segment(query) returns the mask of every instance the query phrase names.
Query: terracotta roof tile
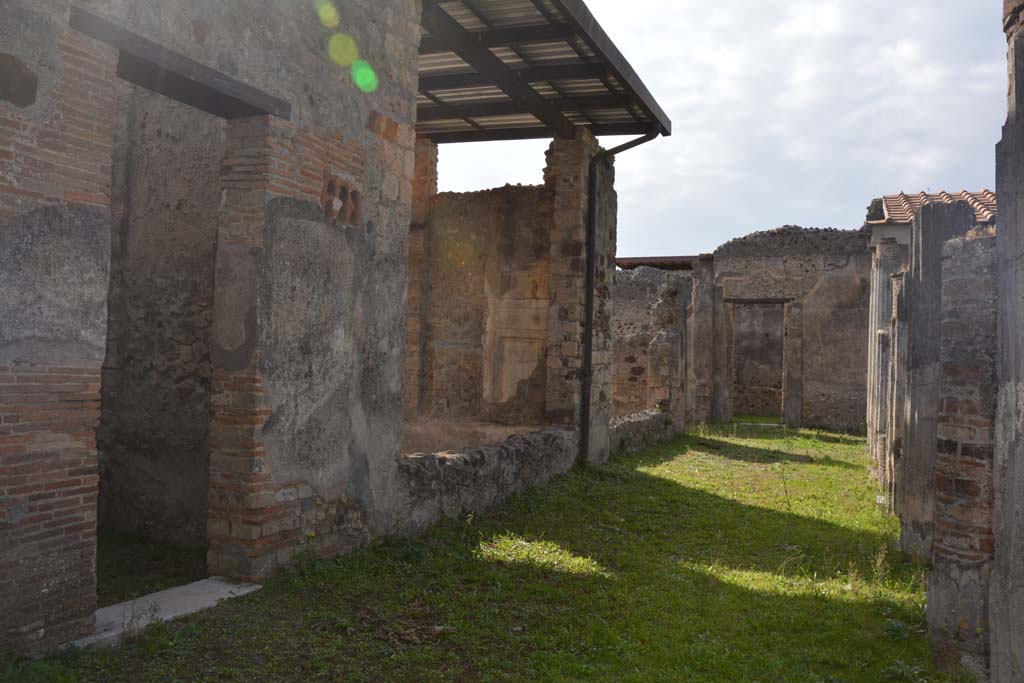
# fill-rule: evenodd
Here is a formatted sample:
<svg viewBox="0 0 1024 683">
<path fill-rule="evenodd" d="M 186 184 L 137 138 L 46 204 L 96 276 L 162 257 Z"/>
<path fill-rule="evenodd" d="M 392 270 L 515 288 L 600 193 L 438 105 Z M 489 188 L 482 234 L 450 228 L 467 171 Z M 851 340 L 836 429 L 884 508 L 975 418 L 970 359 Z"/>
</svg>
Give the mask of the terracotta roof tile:
<svg viewBox="0 0 1024 683">
<path fill-rule="evenodd" d="M 884 220 L 868 221 L 874 224 L 883 223 L 908 224 L 912 222 L 915 212 L 925 204 L 934 202 L 951 203 L 958 201 L 965 201 L 974 208 L 979 223 L 995 223 L 997 209 L 996 194 L 988 190 L 977 192 L 962 191 L 951 193 L 946 192 L 910 194 L 902 193 L 895 195 L 888 195 L 883 197 L 883 205 L 885 216 Z"/>
</svg>

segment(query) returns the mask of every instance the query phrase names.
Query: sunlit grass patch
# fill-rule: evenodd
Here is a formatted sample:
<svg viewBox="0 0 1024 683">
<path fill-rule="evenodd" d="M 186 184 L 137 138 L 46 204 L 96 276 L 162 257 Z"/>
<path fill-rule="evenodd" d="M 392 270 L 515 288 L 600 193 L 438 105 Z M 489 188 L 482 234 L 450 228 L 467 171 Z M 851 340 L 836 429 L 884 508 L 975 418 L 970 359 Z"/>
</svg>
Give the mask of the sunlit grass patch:
<svg viewBox="0 0 1024 683">
<path fill-rule="evenodd" d="M 593 558 L 577 556 L 554 543 L 545 541 L 531 541 L 514 534 L 502 534 L 494 538 L 480 543 L 477 556 L 487 560 L 532 565 L 536 567 L 575 574 L 586 574 L 610 576 Z"/>
</svg>

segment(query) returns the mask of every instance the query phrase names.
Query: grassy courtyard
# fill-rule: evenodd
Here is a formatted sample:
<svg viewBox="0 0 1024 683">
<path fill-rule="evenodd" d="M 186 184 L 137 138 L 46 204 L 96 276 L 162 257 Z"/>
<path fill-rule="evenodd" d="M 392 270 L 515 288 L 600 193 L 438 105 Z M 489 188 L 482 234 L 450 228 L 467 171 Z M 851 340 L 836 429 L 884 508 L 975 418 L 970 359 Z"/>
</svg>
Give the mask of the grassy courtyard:
<svg viewBox="0 0 1024 683">
<path fill-rule="evenodd" d="M 515 500 L 488 516 L 451 521 L 422 538 L 380 544 L 346 557 L 309 563 L 273 578 L 262 591 L 186 620 L 155 628 L 120 650 L 66 655 L 41 662 L 0 664 L 0 680 L 106 682 L 407 681 L 808 682 L 950 681 L 931 668 L 923 618 L 923 569 L 893 552 L 896 524 L 876 509 L 863 440 L 840 434 L 785 430 L 775 425 L 742 425 L 700 432 L 637 456 L 615 458 L 609 466 L 571 474 Z"/>
</svg>

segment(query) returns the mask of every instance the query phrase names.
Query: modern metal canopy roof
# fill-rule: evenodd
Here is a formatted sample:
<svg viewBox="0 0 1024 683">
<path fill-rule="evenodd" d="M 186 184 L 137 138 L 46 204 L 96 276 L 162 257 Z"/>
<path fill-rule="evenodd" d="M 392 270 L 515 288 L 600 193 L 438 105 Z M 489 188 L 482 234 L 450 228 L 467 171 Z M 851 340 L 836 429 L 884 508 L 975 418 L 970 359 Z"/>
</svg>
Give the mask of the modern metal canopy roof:
<svg viewBox="0 0 1024 683">
<path fill-rule="evenodd" d="M 671 134 L 671 121 L 581 0 L 424 0 L 419 65 L 418 134 L 439 143 L 559 137 L 571 138 L 578 126 L 589 127 L 595 135 Z"/>
</svg>

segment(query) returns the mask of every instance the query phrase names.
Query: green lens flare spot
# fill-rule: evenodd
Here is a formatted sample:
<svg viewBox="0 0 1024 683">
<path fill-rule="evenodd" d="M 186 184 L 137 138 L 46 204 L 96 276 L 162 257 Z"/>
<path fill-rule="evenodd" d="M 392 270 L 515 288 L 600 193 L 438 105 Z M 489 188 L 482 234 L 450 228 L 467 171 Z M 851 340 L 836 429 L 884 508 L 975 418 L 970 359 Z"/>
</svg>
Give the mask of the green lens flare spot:
<svg viewBox="0 0 1024 683">
<path fill-rule="evenodd" d="M 371 93 L 377 90 L 379 86 L 379 77 L 371 65 L 366 60 L 357 60 L 351 66 L 353 81 L 360 90 L 365 93 Z"/>
<path fill-rule="evenodd" d="M 356 42 L 350 35 L 339 33 L 332 36 L 329 41 L 328 50 L 331 59 L 340 66 L 347 67 L 356 63 L 359 57 L 359 51 Z"/>
<path fill-rule="evenodd" d="M 336 28 L 340 23 L 340 15 L 337 9 L 331 0 L 315 0 L 315 6 L 316 12 L 322 24 L 328 28 Z"/>
</svg>

